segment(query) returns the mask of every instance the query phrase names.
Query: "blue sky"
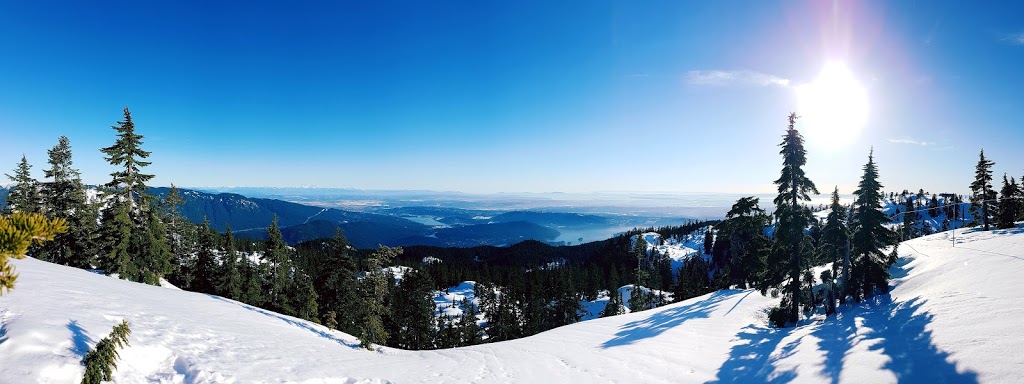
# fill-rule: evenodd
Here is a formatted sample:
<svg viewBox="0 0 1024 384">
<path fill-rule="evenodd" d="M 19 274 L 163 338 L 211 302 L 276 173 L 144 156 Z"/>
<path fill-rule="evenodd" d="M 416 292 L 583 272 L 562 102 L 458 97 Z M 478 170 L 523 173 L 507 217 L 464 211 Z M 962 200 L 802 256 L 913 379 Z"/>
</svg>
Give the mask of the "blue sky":
<svg viewBox="0 0 1024 384">
<path fill-rule="evenodd" d="M 777 147 L 789 112 L 798 109 L 795 88 L 814 79 L 828 62 L 843 62 L 867 93 L 868 117 L 860 133 L 836 146 L 809 144 L 808 174 L 824 193 L 837 184 L 845 194 L 854 188 L 872 145 L 887 189 L 918 188 L 966 192 L 980 147 L 996 162 L 995 172 L 1024 176 L 1024 22 L 1022 5 L 932 1 L 780 2 L 754 1 L 585 1 L 556 2 L 422 1 L 409 2 L 361 1 L 296 4 L 292 2 L 90 2 L 86 3 L 4 2 L 0 9 L 0 168 L 9 173 L 24 152 L 41 178 L 47 151 L 62 134 L 71 138 L 75 162 L 87 183 L 105 182 L 111 170 L 98 150 L 114 141 L 112 126 L 128 104 L 153 162 L 154 185 L 213 186 L 315 186 L 375 189 L 424 189 L 474 192 L 625 191 L 771 193 L 781 162 Z"/>
</svg>

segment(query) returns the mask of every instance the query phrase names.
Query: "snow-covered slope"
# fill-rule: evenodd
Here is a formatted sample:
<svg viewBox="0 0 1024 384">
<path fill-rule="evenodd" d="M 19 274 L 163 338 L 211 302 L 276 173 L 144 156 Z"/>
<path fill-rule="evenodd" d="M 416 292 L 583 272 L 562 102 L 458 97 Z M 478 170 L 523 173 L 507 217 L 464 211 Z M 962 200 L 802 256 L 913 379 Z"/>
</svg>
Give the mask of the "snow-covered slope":
<svg viewBox="0 0 1024 384">
<path fill-rule="evenodd" d="M 413 352 L 383 348 L 379 353 L 357 349 L 355 338 L 317 325 L 212 296 L 132 283 L 30 259 L 14 261 L 21 275 L 16 289 L 0 298 L 0 383 L 76 382 L 84 370 L 79 363 L 86 350 L 122 319 L 127 319 L 133 332 L 114 377 L 120 383 L 155 382 L 291 382 L 316 383 L 387 382 L 405 383 L 536 382 L 568 383 L 813 382 L 885 383 L 890 382 L 1017 382 L 1024 372 L 1024 357 L 1018 352 L 1024 343 L 1024 278 L 1024 230 L 982 232 L 968 230 L 957 233 L 955 249 L 948 233 L 915 239 L 899 247 L 903 257 L 894 269 L 893 292 L 869 302 L 845 307 L 837 318 L 805 322 L 795 329 L 768 329 L 763 310 L 776 302 L 753 291 L 721 291 L 658 309 L 587 321 L 517 340 L 449 350 Z"/>
</svg>

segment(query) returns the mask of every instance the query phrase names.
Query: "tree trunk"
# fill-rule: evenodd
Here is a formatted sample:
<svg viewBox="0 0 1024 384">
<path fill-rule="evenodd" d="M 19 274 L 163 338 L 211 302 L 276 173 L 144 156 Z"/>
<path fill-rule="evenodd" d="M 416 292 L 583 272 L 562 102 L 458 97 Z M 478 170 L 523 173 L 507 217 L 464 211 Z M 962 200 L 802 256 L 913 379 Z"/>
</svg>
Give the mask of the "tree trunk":
<svg viewBox="0 0 1024 384">
<path fill-rule="evenodd" d="M 984 231 L 990 231 L 989 222 L 988 206 L 987 195 L 987 189 L 983 187 L 983 194 L 982 198 L 983 210 L 982 217 L 983 215 Z"/>
<path fill-rule="evenodd" d="M 847 294 L 848 290 L 849 274 L 850 260 L 850 240 L 847 235 L 846 241 L 844 245 L 843 267 L 842 274 L 842 282 L 839 291 L 837 294 L 839 297 L 839 304 L 845 304 Z"/>
<path fill-rule="evenodd" d="M 791 282 L 790 289 L 792 296 L 792 301 L 790 311 L 790 321 L 796 324 L 799 319 L 799 309 L 801 292 L 800 281 L 800 257 L 803 232 L 803 228 L 794 228 L 795 234 L 794 243 L 794 251 L 792 259 Z M 793 190 L 792 194 L 793 220 L 796 220 L 796 216 L 799 208 L 797 201 L 797 187 L 795 181 L 792 186 Z"/>
</svg>

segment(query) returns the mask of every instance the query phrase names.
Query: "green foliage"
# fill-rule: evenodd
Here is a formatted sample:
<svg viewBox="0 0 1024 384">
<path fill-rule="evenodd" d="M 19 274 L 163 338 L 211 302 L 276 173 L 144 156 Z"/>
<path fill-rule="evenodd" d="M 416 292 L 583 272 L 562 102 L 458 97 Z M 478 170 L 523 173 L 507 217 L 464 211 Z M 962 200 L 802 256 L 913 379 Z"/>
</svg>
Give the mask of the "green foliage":
<svg viewBox="0 0 1024 384">
<path fill-rule="evenodd" d="M 727 219 L 718 225 L 718 240 L 722 245 L 724 255 L 720 255 L 719 266 L 727 271 L 730 285 L 737 285 L 741 288 L 746 288 L 748 284 L 755 284 L 764 273 L 764 260 L 769 249 L 769 239 L 763 234 L 769 220 L 764 210 L 759 207 L 759 199 L 752 196 L 738 199 L 727 213 Z"/>
<path fill-rule="evenodd" d="M 331 329 L 338 329 L 338 323 L 336 317 L 335 311 L 326 311 L 322 319 L 322 323 L 326 326 Z"/>
<path fill-rule="evenodd" d="M 433 340 L 439 328 L 435 322 L 435 305 L 432 298 L 433 290 L 433 282 L 428 274 L 415 270 L 406 273 L 395 291 L 391 303 L 391 313 L 389 320 L 393 344 L 401 348 L 413 350 L 430 349 L 433 345 Z"/>
<path fill-rule="evenodd" d="M 1011 178 L 1008 180 L 1004 173 L 1003 180 L 1003 185 L 1000 192 L 999 206 L 997 220 L 997 228 L 1002 229 L 1014 228 L 1016 225 L 1015 223 L 1022 213 L 1022 204 L 1020 198 L 1020 188 L 1017 184 L 1015 179 Z"/>
<path fill-rule="evenodd" d="M 139 206 L 139 195 L 147 189 L 145 183 L 154 177 L 154 175 L 142 173 L 141 169 L 151 164 L 140 159 L 148 158 L 150 152 L 141 149 L 143 136 L 135 133 L 135 127 L 127 106 L 123 110 L 124 120 L 111 127 L 117 132 L 117 139 L 112 146 L 101 149 L 110 164 L 121 168 L 111 174 L 112 180 L 105 185 L 114 191 L 119 201 L 133 201 L 132 207 Z"/>
<path fill-rule="evenodd" d="M 228 224 L 223 244 L 223 251 L 221 266 L 220 281 L 218 287 L 218 291 L 222 294 L 236 300 L 240 300 L 242 296 L 242 288 L 243 280 L 240 270 L 237 249 L 232 231 Z"/>
<path fill-rule="evenodd" d="M 24 155 L 14 171 L 14 175 L 6 174 L 7 177 L 14 183 L 7 198 L 7 204 L 6 213 L 10 213 L 17 211 L 28 213 L 37 213 L 41 212 L 41 197 L 39 191 L 39 184 L 35 179 L 31 177 L 31 166 Z"/>
<path fill-rule="evenodd" d="M 43 173 L 48 180 L 42 184 L 41 193 L 43 205 L 42 210 L 48 217 L 66 219 L 69 230 L 57 236 L 43 247 L 37 256 L 42 259 L 61 264 L 84 268 L 91 266 L 96 249 L 96 223 L 95 208 L 86 203 L 85 189 L 80 179 L 79 170 L 72 168 L 72 154 L 69 139 L 61 135 L 57 145 L 48 151 L 48 163 L 51 167 Z"/>
<path fill-rule="evenodd" d="M 358 326 L 360 343 L 363 348 L 372 349 L 374 345 L 382 345 L 386 343 L 389 336 L 384 326 L 384 317 L 390 314 L 384 303 L 388 294 L 388 287 L 391 276 L 383 270 L 394 258 L 402 253 L 402 248 L 394 248 L 381 246 L 365 261 L 368 271 L 361 281 L 360 290 L 363 301 Z"/>
<path fill-rule="evenodd" d="M 887 270 L 896 260 L 884 253 L 884 248 L 897 244 L 898 240 L 895 233 L 883 225 L 891 221 L 881 210 L 882 186 L 878 180 L 878 170 L 873 158 L 872 150 L 857 190 L 854 192 L 855 198 L 853 217 L 851 225 L 853 232 L 852 240 L 850 280 L 842 294 L 852 296 L 856 301 L 872 295 L 875 291 L 887 292 L 889 276 Z"/>
<path fill-rule="evenodd" d="M 483 330 L 477 323 L 478 319 L 478 312 L 476 307 L 472 302 L 467 299 L 463 299 L 460 305 L 462 312 L 457 325 L 457 329 L 460 335 L 459 345 L 462 346 L 474 345 L 482 342 Z"/>
<path fill-rule="evenodd" d="M 217 278 L 216 257 L 215 253 L 220 243 L 216 233 L 210 228 L 208 220 L 204 219 L 199 229 L 195 265 L 194 269 L 195 273 L 195 277 L 190 289 L 194 291 L 206 293 L 214 293 L 214 288 Z"/>
<path fill-rule="evenodd" d="M 810 211 L 805 207 L 801 206 L 801 202 L 810 201 L 809 193 L 819 194 L 814 184 L 806 175 L 803 168 L 806 164 L 806 155 L 803 138 L 795 128 L 796 114 L 792 113 L 789 117 L 788 129 L 780 146 L 783 159 L 783 166 L 780 178 L 774 182 L 778 187 L 778 196 L 774 199 L 776 224 L 774 251 L 775 259 L 767 265 L 772 271 L 769 276 L 779 277 L 788 272 L 789 284 L 782 287 L 783 294 L 790 298 L 789 321 L 795 323 L 799 315 L 800 275 L 805 266 L 807 252 L 802 248 L 805 242 L 805 230 L 812 219 Z"/>
<path fill-rule="evenodd" d="M 991 184 L 993 179 L 991 168 L 995 163 L 985 158 L 984 151 L 980 150 L 979 160 L 976 166 L 976 170 L 975 179 L 970 186 L 973 195 L 971 199 L 971 208 L 975 222 L 980 219 L 986 231 L 990 229 L 990 224 L 993 215 L 990 211 L 990 206 L 989 202 L 996 199 L 996 193 L 992 188 Z"/>
<path fill-rule="evenodd" d="M 622 294 L 617 290 L 609 292 L 609 299 L 608 303 L 598 316 L 601 317 L 609 317 L 619 315 L 625 313 L 625 309 L 622 303 Z"/>
<path fill-rule="evenodd" d="M 140 276 L 130 253 L 133 223 L 129 216 L 129 208 L 127 204 L 120 202 L 112 202 L 109 208 L 104 211 L 101 236 L 105 241 L 101 251 L 100 265 L 107 274 L 118 274 L 123 279 L 137 281 Z"/>
<path fill-rule="evenodd" d="M 838 187 L 836 187 L 832 195 L 829 215 L 823 228 L 820 240 L 819 251 L 825 261 L 833 263 L 831 271 L 826 270 L 830 277 L 821 279 L 830 282 L 830 292 L 835 293 L 837 289 L 834 285 L 835 277 L 839 276 L 840 268 L 842 272 L 842 279 L 841 286 L 845 285 L 849 277 L 849 260 L 848 255 L 850 234 L 849 233 L 847 209 L 840 202 Z M 835 295 L 833 294 L 829 299 L 826 312 L 831 313 L 834 309 L 835 304 L 833 299 Z"/>
<path fill-rule="evenodd" d="M 14 266 L 8 263 L 8 258 L 22 259 L 31 244 L 51 240 L 58 234 L 68 230 L 64 219 L 48 219 L 39 213 L 31 213 L 15 212 L 8 216 L 0 216 L 0 296 L 6 290 L 11 291 L 14 287 L 18 276 L 14 271 Z"/>
<path fill-rule="evenodd" d="M 119 357 L 117 349 L 122 348 L 128 345 L 128 338 L 131 333 L 127 322 L 123 320 L 121 324 L 114 326 L 110 335 L 100 340 L 96 345 L 95 349 L 88 351 L 82 362 L 86 369 L 85 374 L 82 380 L 82 384 L 98 384 L 104 381 L 112 381 L 112 371 L 117 369 L 116 361 Z"/>
<path fill-rule="evenodd" d="M 268 281 L 269 285 L 268 294 L 269 304 L 272 309 L 289 312 L 290 310 L 287 300 L 286 292 L 290 284 L 291 261 L 288 248 L 284 241 L 277 222 L 277 217 L 275 216 L 268 230 L 268 239 L 265 243 L 265 250 L 263 255 L 263 259 L 269 269 Z"/>
<path fill-rule="evenodd" d="M 709 276 L 713 267 L 704 257 L 692 257 L 685 260 L 679 269 L 678 274 L 678 280 L 673 292 L 675 301 L 679 302 L 687 299 L 703 295 L 713 290 L 712 283 Z"/>
</svg>

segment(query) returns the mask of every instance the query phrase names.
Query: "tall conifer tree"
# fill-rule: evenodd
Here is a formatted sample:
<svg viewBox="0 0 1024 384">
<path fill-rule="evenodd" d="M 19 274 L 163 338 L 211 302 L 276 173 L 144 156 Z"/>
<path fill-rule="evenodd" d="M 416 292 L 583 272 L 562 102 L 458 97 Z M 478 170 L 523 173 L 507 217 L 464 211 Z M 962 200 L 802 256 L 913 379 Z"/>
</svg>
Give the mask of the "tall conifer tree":
<svg viewBox="0 0 1024 384">
<path fill-rule="evenodd" d="M 831 277 L 842 276 L 839 287 L 836 287 L 835 278 L 831 279 L 831 292 L 838 295 L 842 290 L 849 278 L 849 259 L 848 248 L 849 234 L 846 209 L 840 202 L 837 186 L 832 195 L 829 215 L 827 216 L 826 223 L 822 231 L 821 250 L 827 260 L 832 261 Z M 834 300 L 830 299 L 825 311 L 828 315 L 834 312 L 835 306 Z"/>
<path fill-rule="evenodd" d="M 885 255 L 883 248 L 897 244 L 897 235 L 883 225 L 891 220 L 881 210 L 882 186 L 878 179 L 878 170 L 873 158 L 873 149 L 864 168 L 864 173 L 856 191 L 852 227 L 853 231 L 852 242 L 852 271 L 847 293 L 859 300 L 869 296 L 876 290 L 887 292 L 889 275 L 886 269 L 896 262 L 892 255 Z"/>
<path fill-rule="evenodd" d="M 997 227 L 1000 229 L 1007 229 L 1016 227 L 1015 222 L 1019 214 L 1021 204 L 1018 200 L 1019 192 L 1015 180 L 1012 182 L 1008 179 L 1006 174 L 1003 175 L 1003 184 L 1000 193 L 998 214 Z"/>
<path fill-rule="evenodd" d="M 14 184 L 11 189 L 7 198 L 7 204 L 6 213 L 17 211 L 27 213 L 36 213 L 41 212 L 41 199 L 39 191 L 39 183 L 31 175 L 31 166 L 28 162 L 24 154 L 14 171 L 14 174 L 5 174 Z"/>
<path fill-rule="evenodd" d="M 142 173 L 141 169 L 151 164 L 141 159 L 149 158 L 150 152 L 141 149 L 143 136 L 135 133 L 135 127 L 129 110 L 127 106 L 123 110 L 124 120 L 111 127 L 117 132 L 117 139 L 112 146 L 100 149 L 106 155 L 105 159 L 112 165 L 121 168 L 111 174 L 112 179 L 106 186 L 112 189 L 121 201 L 131 201 L 134 209 L 137 205 L 138 196 L 147 189 L 146 183 L 155 176 Z"/>
<path fill-rule="evenodd" d="M 90 268 L 96 251 L 94 238 L 97 231 L 95 207 L 90 206 L 86 199 L 85 188 L 81 181 L 79 171 L 72 167 L 72 153 L 69 139 L 62 135 L 58 140 L 58 144 L 48 151 L 50 169 L 45 170 L 45 177 L 49 180 L 42 184 L 43 210 L 48 217 L 66 219 L 68 226 L 68 231 L 61 234 L 43 248 L 44 258 L 56 263 L 83 268 Z"/>
<path fill-rule="evenodd" d="M 806 164 L 806 152 L 802 135 L 795 129 L 796 114 L 791 112 L 787 130 L 780 145 L 783 158 L 783 166 L 780 178 L 774 182 L 778 187 L 778 195 L 774 201 L 776 208 L 775 215 L 777 223 L 775 237 L 776 251 L 789 256 L 788 258 L 777 258 L 780 264 L 768 268 L 780 268 L 789 272 L 789 284 L 782 289 L 791 306 L 788 311 L 788 321 L 794 323 L 798 320 L 800 300 L 800 276 L 803 269 L 802 261 L 804 250 L 805 235 L 804 231 L 812 217 L 808 209 L 802 206 L 801 202 L 810 201 L 809 193 L 819 194 L 814 184 L 806 175 L 803 168 Z"/>
<path fill-rule="evenodd" d="M 268 265 L 269 271 L 268 282 L 270 285 L 268 294 L 269 304 L 274 310 L 284 310 L 288 312 L 290 306 L 288 302 L 286 293 L 290 284 L 290 275 L 291 267 L 287 244 L 283 241 L 283 236 L 278 226 L 276 214 L 268 230 L 268 239 L 265 243 L 265 248 L 263 258 Z"/>
<path fill-rule="evenodd" d="M 236 300 L 240 300 L 241 296 L 242 282 L 242 277 L 239 268 L 238 256 L 234 238 L 230 225 L 227 225 L 223 248 L 222 261 L 222 272 L 220 278 L 219 290 L 223 295 Z"/>
<path fill-rule="evenodd" d="M 368 271 L 360 283 L 362 302 L 358 327 L 358 335 L 362 347 L 372 349 L 374 345 L 384 345 L 388 340 L 389 336 L 384 326 L 384 318 L 389 312 L 385 303 L 391 278 L 391 274 L 384 272 L 384 267 L 390 264 L 392 260 L 403 252 L 402 248 L 381 247 L 365 260 Z"/>
<path fill-rule="evenodd" d="M 324 279 L 323 294 L 321 302 L 325 310 L 334 312 L 336 316 L 337 328 L 346 332 L 354 333 L 357 322 L 360 301 L 358 292 L 359 288 L 356 279 L 356 265 L 349 253 L 349 245 L 341 229 L 337 227 L 334 238 L 330 240 L 328 250 L 329 254 L 326 263 L 332 267 L 325 270 L 327 274 Z"/>
<path fill-rule="evenodd" d="M 974 182 L 970 185 L 973 195 L 971 207 L 974 215 L 974 220 L 977 221 L 980 215 L 981 222 L 984 226 L 984 230 L 988 231 L 990 228 L 990 221 L 992 217 L 989 202 L 996 199 L 996 193 L 992 188 L 991 184 L 993 179 L 991 168 L 995 163 L 985 158 L 984 150 L 981 150 L 976 168 L 976 177 Z"/>
<path fill-rule="evenodd" d="M 214 293 L 214 289 L 217 279 L 216 274 L 217 266 L 215 253 L 220 244 L 214 230 L 210 228 L 209 222 L 208 218 L 205 218 L 199 229 L 199 240 L 197 246 L 195 272 L 195 280 L 190 290 L 206 293 Z"/>
</svg>

